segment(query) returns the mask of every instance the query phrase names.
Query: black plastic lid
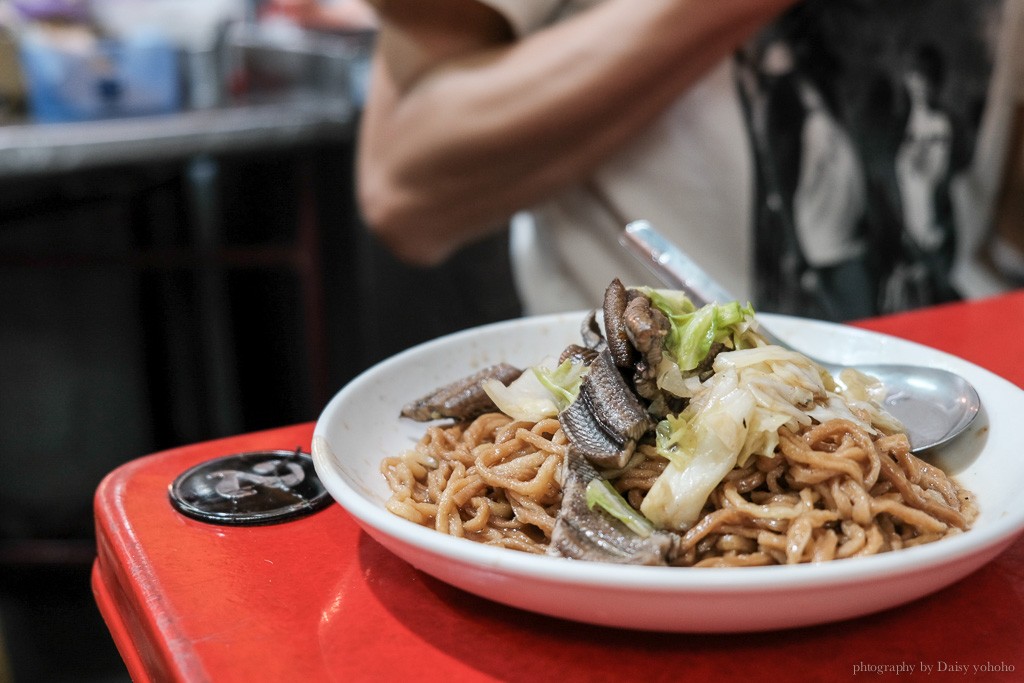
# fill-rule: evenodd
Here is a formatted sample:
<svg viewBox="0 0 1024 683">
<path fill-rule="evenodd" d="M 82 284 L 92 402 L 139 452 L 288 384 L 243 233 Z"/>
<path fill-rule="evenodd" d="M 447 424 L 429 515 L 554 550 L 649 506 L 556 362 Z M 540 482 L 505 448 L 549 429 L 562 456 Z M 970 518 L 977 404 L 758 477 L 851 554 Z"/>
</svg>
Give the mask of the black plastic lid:
<svg viewBox="0 0 1024 683">
<path fill-rule="evenodd" d="M 201 463 L 180 474 L 169 488 L 170 501 L 179 512 L 194 519 L 214 524 L 240 526 L 275 524 L 310 514 L 327 506 L 332 499 L 317 476 L 310 455 L 298 450 L 294 451 L 279 450 L 259 451 L 229 455 Z"/>
</svg>

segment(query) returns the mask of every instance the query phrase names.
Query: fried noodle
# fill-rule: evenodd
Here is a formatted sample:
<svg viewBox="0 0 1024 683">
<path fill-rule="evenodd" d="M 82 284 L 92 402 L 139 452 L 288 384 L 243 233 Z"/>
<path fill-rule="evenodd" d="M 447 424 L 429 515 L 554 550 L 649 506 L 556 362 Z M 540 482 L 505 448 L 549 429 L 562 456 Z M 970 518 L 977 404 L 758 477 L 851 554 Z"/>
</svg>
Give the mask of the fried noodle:
<svg viewBox="0 0 1024 683">
<path fill-rule="evenodd" d="M 914 457 L 905 434 L 874 436 L 847 419 L 835 419 L 794 432 L 782 427 L 779 446 L 770 457 L 754 456 L 744 466 L 734 468 L 713 491 L 697 523 L 680 532 L 672 563 L 681 566 L 714 567 L 805 563 L 869 555 L 934 541 L 967 530 L 978 514 L 972 496 L 939 468 Z M 489 413 L 465 424 L 431 427 L 411 451 L 383 460 L 381 469 L 392 492 L 386 506 L 392 513 L 447 534 L 525 552 L 544 553 L 561 503 L 560 477 L 568 443 L 556 418 L 533 423 L 517 421 L 501 413 Z M 623 470 L 602 473 L 636 510 L 668 462 L 643 442 Z"/>
</svg>

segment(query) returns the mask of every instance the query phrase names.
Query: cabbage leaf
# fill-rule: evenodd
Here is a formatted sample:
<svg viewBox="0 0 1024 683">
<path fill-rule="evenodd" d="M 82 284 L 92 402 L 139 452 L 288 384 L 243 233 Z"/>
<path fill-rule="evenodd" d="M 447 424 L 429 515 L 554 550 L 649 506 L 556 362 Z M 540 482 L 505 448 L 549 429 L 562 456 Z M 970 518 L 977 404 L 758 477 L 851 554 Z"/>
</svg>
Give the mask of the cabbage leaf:
<svg viewBox="0 0 1024 683">
<path fill-rule="evenodd" d="M 680 291 L 647 288 L 640 288 L 650 299 L 652 304 L 667 317 L 670 323 L 670 329 L 663 343 L 665 352 L 658 368 L 658 387 L 680 397 L 691 397 L 700 383 L 693 377 L 695 369 L 701 365 L 715 343 L 722 343 L 729 349 L 743 349 L 757 346 L 759 339 L 754 331 L 754 312 L 750 304 L 743 306 L 736 301 L 719 304 L 709 304 L 698 308 Z"/>
<path fill-rule="evenodd" d="M 592 510 L 595 506 L 600 508 L 624 524 L 635 533 L 644 538 L 648 537 L 655 531 L 654 525 L 639 512 L 634 509 L 609 482 L 601 477 L 596 477 L 588 483 L 585 493 L 587 506 Z"/>
<path fill-rule="evenodd" d="M 544 364 L 532 367 L 506 386 L 496 379 L 486 379 L 480 385 L 501 412 L 515 419 L 534 422 L 556 416 L 575 399 L 579 392 L 580 384 L 588 368 L 583 363 L 574 363 L 570 358 L 555 367 L 550 367 Z"/>
<path fill-rule="evenodd" d="M 656 428 L 656 445 L 658 453 L 670 461 L 642 503 L 641 512 L 659 528 L 685 530 L 697 520 L 711 492 L 736 465 L 743 465 L 754 455 L 772 457 L 778 444 L 778 430 L 785 425 L 795 430 L 812 423 L 812 414 L 820 415 L 830 396 L 819 368 L 804 356 L 777 346 L 766 346 L 720 353 L 713 363 L 714 374 L 702 384 L 681 413 L 665 418 Z"/>
<path fill-rule="evenodd" d="M 698 308 L 687 298 L 680 293 L 654 289 L 646 291 L 652 302 L 670 320 L 671 328 L 665 342 L 665 348 L 672 356 L 683 373 L 693 370 L 706 358 L 713 344 L 722 342 L 731 349 L 748 348 L 756 343 L 747 333 L 754 321 L 754 311 L 750 304 L 743 306 L 736 301 L 717 304 L 713 303 Z"/>
</svg>

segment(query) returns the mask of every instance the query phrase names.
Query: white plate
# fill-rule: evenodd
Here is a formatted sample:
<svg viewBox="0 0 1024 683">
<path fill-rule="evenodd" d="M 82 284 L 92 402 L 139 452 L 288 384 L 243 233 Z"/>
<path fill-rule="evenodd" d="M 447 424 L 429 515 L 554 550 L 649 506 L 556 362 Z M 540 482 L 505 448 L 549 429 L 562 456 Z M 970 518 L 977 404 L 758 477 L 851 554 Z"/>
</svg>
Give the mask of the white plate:
<svg viewBox="0 0 1024 683">
<path fill-rule="evenodd" d="M 390 514 L 383 506 L 389 492 L 378 465 L 383 458 L 409 449 L 424 432 L 424 425 L 398 418 L 400 408 L 407 402 L 495 362 L 505 361 L 524 367 L 556 354 L 567 344 L 578 341 L 582 313 L 519 319 L 456 333 L 410 349 L 371 368 L 343 388 L 326 407 L 316 425 L 313 440 L 314 464 L 327 489 L 369 535 L 417 568 L 449 584 L 502 603 L 556 617 L 609 626 L 679 632 L 725 632 L 767 630 L 839 620 L 897 606 L 930 593 L 961 579 L 1002 552 L 1024 529 L 1024 465 L 1017 426 L 1024 412 L 1024 391 L 988 371 L 950 355 L 900 339 L 844 326 L 779 316 L 761 315 L 781 337 L 831 359 L 847 363 L 885 361 L 927 364 L 959 372 L 976 386 L 984 408 L 969 432 L 932 458 L 976 494 L 981 513 L 969 532 L 931 544 L 875 556 L 808 565 L 721 569 L 620 566 L 533 555 L 450 537 Z"/>
</svg>

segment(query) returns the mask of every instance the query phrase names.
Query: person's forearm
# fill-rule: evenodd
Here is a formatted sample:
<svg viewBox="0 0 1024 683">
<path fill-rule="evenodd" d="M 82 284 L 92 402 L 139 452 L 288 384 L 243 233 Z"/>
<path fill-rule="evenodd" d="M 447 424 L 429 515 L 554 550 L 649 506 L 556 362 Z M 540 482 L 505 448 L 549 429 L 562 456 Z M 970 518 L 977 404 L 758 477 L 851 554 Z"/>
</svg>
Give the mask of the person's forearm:
<svg viewBox="0 0 1024 683">
<path fill-rule="evenodd" d="M 585 177 L 595 166 L 635 136 L 679 96 L 753 32 L 794 0 L 694 0 L 687 2 L 612 0 L 594 9 L 519 42 L 461 59 L 446 61 L 392 92 L 374 92 L 370 97 L 381 97 L 384 116 L 373 116 L 373 102 L 361 137 L 360 196 L 370 223 L 403 257 L 431 263 L 523 208 Z"/>
</svg>

